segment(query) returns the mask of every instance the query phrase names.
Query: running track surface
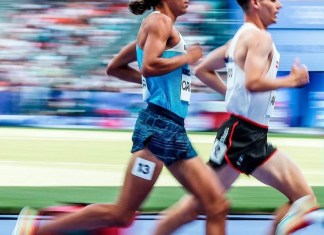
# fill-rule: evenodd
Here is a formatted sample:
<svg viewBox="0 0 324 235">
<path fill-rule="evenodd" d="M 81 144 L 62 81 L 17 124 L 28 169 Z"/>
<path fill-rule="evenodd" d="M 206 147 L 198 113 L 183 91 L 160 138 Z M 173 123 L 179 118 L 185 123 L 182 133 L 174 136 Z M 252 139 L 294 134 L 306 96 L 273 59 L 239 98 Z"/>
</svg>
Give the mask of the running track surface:
<svg viewBox="0 0 324 235">
<path fill-rule="evenodd" d="M 227 221 L 227 235 L 267 235 L 272 221 L 273 216 L 267 215 L 229 215 Z M 151 235 L 154 227 L 159 217 L 158 215 L 150 214 L 141 214 L 135 220 L 131 227 L 122 230 L 122 235 L 140 234 L 143 235 Z M 204 235 L 205 233 L 204 224 L 205 226 L 205 220 L 203 216 L 191 223 L 184 226 L 175 232 L 173 235 L 186 235 L 190 234 L 199 235 Z M 14 226 L 18 215 L 0 215 L 0 235 L 11 235 Z M 324 228 L 322 228 L 318 225 L 312 225 L 293 234 L 296 235 L 324 235 Z"/>
</svg>

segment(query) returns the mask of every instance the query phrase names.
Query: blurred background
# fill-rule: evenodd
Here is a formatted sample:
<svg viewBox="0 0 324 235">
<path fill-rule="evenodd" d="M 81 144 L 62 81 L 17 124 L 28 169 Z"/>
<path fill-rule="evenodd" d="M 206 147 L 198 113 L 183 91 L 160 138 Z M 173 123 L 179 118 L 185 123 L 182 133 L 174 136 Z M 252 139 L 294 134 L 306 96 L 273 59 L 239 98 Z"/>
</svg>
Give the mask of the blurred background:
<svg viewBox="0 0 324 235">
<path fill-rule="evenodd" d="M 107 77 L 105 70 L 107 65 L 120 48 L 129 42 L 136 39 L 136 35 L 143 16 L 132 15 L 128 10 L 128 0 L 85 1 L 67 0 L 1 0 L 0 5 L 0 126 L 70 127 L 87 128 L 132 129 L 138 110 L 144 107 L 141 94 L 141 86 L 121 81 L 113 77 Z M 308 86 L 298 89 L 282 89 L 277 92 L 276 110 L 269 131 L 309 130 L 321 132 L 324 125 L 324 0 L 307 1 L 281 0 L 284 6 L 281 10 L 278 23 L 269 29 L 281 55 L 281 59 L 279 75 L 287 74 L 294 60 L 298 58 L 309 67 L 311 82 Z M 178 19 L 177 26 L 188 44 L 199 43 L 203 46 L 205 55 L 213 49 L 230 39 L 242 22 L 242 13 L 234 0 L 191 0 L 189 12 Z M 201 83 L 197 78 L 193 78 L 192 101 L 186 125 L 189 130 L 216 130 L 227 116 L 224 106 L 224 97 L 214 92 Z"/>
<path fill-rule="evenodd" d="M 68 0 L 0 0 L 0 173 L 0 213 L 18 213 L 26 204 L 37 209 L 61 203 L 85 203 L 114 201 L 117 196 L 129 159 L 131 144 L 131 132 L 120 129 L 132 130 L 139 109 L 144 108 L 140 85 L 124 82 L 105 74 L 106 67 L 121 47 L 134 40 L 143 17 L 132 15 L 128 9 L 128 0 L 98 0 L 94 1 Z M 320 203 L 324 206 L 324 163 L 323 159 L 324 109 L 324 1 L 281 0 L 284 7 L 280 10 L 278 23 L 269 28 L 281 56 L 279 75 L 287 74 L 296 57 L 306 64 L 310 70 L 311 84 L 299 89 L 281 89 L 277 91 L 276 109 L 270 125 L 270 132 L 281 132 L 285 134 L 270 133 L 269 140 L 292 157 L 302 170 L 317 196 Z M 242 23 L 243 15 L 235 0 L 190 0 L 190 6 L 187 14 L 179 18 L 176 25 L 188 44 L 201 43 L 205 55 L 231 38 Z M 190 136 L 200 155 L 207 160 L 215 134 L 220 124 L 227 118 L 223 96 L 213 91 L 193 76 L 191 101 L 186 126 L 191 131 Z M 270 212 L 287 200 L 282 195 L 247 176 L 242 175 L 229 193 L 233 212 Z M 147 211 L 159 211 L 176 202 L 184 193 L 172 176 L 165 170 L 157 183 L 158 187 L 143 208 Z M 223 77 L 226 71 L 219 71 Z"/>
</svg>

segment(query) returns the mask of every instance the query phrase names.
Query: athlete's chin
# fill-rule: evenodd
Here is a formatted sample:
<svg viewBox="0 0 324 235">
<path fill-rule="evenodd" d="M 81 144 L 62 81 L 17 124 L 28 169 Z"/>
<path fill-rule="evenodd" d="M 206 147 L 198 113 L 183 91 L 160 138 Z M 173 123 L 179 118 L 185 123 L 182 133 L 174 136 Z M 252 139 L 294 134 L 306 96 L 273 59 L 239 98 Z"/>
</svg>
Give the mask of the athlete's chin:
<svg viewBox="0 0 324 235">
<path fill-rule="evenodd" d="M 271 24 L 276 24 L 277 23 L 277 19 L 275 18 L 270 21 L 269 22 L 268 26 L 273 25 Z"/>
<path fill-rule="evenodd" d="M 181 13 L 178 15 L 183 15 L 187 13 L 187 9 L 183 9 Z"/>
</svg>

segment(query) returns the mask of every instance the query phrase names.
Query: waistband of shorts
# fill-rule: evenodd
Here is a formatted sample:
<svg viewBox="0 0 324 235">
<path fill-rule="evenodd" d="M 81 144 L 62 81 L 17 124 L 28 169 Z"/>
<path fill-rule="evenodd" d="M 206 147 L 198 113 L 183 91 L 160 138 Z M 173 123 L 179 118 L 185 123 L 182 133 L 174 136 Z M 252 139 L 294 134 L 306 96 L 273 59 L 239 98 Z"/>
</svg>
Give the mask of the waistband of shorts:
<svg viewBox="0 0 324 235">
<path fill-rule="evenodd" d="M 235 114 L 231 114 L 230 118 L 234 120 L 237 120 L 246 124 L 247 125 L 248 125 L 256 129 L 264 131 L 268 131 L 268 127 L 264 125 L 259 124 L 253 121 L 241 116 Z"/>
<path fill-rule="evenodd" d="M 171 120 L 177 124 L 183 126 L 184 126 L 184 118 L 181 117 L 172 112 L 171 111 L 164 108 L 160 106 L 156 105 L 152 103 L 149 103 L 146 109 L 148 111 L 152 112 L 156 114 L 164 117 Z"/>
</svg>

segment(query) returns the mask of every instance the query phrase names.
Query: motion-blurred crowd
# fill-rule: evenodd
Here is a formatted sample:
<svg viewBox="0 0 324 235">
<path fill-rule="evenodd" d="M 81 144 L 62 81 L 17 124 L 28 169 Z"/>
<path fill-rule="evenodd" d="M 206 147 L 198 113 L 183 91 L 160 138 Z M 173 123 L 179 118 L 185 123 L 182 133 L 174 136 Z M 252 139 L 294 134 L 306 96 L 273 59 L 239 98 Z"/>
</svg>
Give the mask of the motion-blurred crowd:
<svg viewBox="0 0 324 235">
<path fill-rule="evenodd" d="M 105 67 L 114 54 L 119 50 L 121 46 L 136 38 L 136 31 L 141 21 L 141 17 L 134 16 L 128 12 L 128 1 L 124 0 L 112 1 L 56 1 L 52 0 L 42 1 L 27 1 L 5 1 L 1 4 L 6 6 L 7 11 L 2 13 L 2 18 L 0 24 L 0 74 L 1 86 L 15 85 L 61 87 L 65 89 L 72 89 L 103 90 L 114 91 L 122 88 L 129 88 L 132 84 L 122 84 L 116 79 L 109 79 L 105 74 Z M 226 33 L 223 28 L 227 9 L 215 8 L 215 1 L 193 1 L 191 7 L 194 11 L 182 18 L 180 29 L 187 38 L 188 43 L 200 42 L 208 49 L 216 43 L 221 44 L 226 40 Z M 203 33 L 211 28 L 215 30 L 209 32 L 209 36 Z M 215 21 L 219 17 L 219 22 Z"/>
<path fill-rule="evenodd" d="M 96 126 L 94 118 L 106 117 L 105 122 L 113 116 L 118 123 L 120 117 L 126 118 L 134 116 L 142 105 L 141 96 L 141 86 L 124 82 L 112 77 L 107 77 L 105 69 L 112 57 L 128 42 L 136 39 L 136 33 L 143 17 L 132 15 L 128 9 L 128 0 L 98 0 L 94 1 L 70 0 L 1 0 L 0 5 L 0 125 L 43 125 L 44 121 L 41 116 L 46 116 L 45 126 L 49 123 L 60 125 L 60 119 L 48 120 L 49 116 L 80 117 L 92 117 L 85 122 Z M 230 23 L 227 1 L 209 0 L 191 0 L 189 12 L 180 19 L 177 26 L 185 38 L 187 44 L 200 42 L 206 53 L 215 47 L 225 42 L 232 34 Z M 213 92 L 194 78 L 192 91 L 203 95 L 193 95 L 193 103 L 202 99 L 213 100 L 223 98 Z M 72 120 L 72 124 L 80 122 L 81 118 Z M 113 126 L 115 124 L 107 123 L 98 125 Z M 126 124 L 119 124 L 115 127 L 122 127 Z M 64 120 L 62 125 L 71 122 Z M 193 106 L 197 112 L 198 106 Z M 130 122 L 125 126 L 132 126 Z"/>
</svg>

